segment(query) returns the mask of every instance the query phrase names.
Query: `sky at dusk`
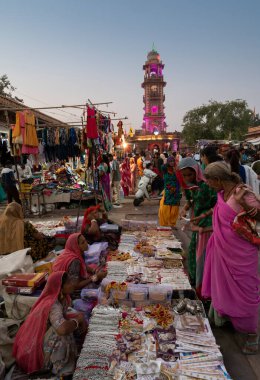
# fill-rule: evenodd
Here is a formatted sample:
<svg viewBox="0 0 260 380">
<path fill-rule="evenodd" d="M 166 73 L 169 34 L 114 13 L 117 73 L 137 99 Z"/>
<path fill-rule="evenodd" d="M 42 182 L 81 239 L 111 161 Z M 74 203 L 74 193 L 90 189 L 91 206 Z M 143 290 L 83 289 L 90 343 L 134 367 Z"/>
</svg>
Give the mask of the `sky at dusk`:
<svg viewBox="0 0 260 380">
<path fill-rule="evenodd" d="M 165 88 L 165 111 L 168 130 L 181 130 L 183 116 L 191 109 L 206 103 L 211 99 L 222 101 L 238 99 L 245 99 L 250 107 L 260 114 L 260 0 L 254 0 L 90 0 L 0 0 L 0 38 L 1 42 L 0 61 L 0 76 L 6 73 L 13 85 L 17 87 L 16 96 L 24 99 L 25 104 L 36 107 L 66 104 L 83 104 L 89 99 L 93 102 L 114 102 L 108 107 L 99 108 L 116 112 L 118 117 L 129 117 L 125 124 L 127 130 L 131 124 L 136 130 L 141 127 L 143 115 L 142 90 L 143 72 L 142 67 L 153 43 L 158 51 L 165 66 L 164 73 L 167 84 Z M 51 115 L 62 120 L 77 121 L 79 112 L 74 109 L 70 109 L 63 112 L 56 110 Z"/>
</svg>

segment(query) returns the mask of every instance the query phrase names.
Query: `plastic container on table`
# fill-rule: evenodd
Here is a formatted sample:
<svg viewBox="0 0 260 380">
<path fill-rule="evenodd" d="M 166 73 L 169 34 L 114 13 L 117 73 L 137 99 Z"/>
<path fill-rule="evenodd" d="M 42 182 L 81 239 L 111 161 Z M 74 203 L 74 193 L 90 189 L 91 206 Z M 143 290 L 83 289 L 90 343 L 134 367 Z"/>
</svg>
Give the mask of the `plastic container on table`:
<svg viewBox="0 0 260 380">
<path fill-rule="evenodd" d="M 147 300 L 148 296 L 148 288 L 146 287 L 140 286 L 142 285 L 136 285 L 138 286 L 133 286 L 129 287 L 129 291 L 130 299 L 133 301 L 142 301 Z"/>
<path fill-rule="evenodd" d="M 166 302 L 171 300 L 172 294 L 172 290 L 169 288 L 170 287 L 157 285 L 158 286 L 150 286 L 149 289 L 149 300 L 153 302 L 158 302 L 158 303 L 162 302 Z"/>
<path fill-rule="evenodd" d="M 126 290 L 121 290 L 113 289 L 111 293 L 112 293 L 112 298 L 116 301 L 127 300 L 128 298 L 128 292 L 127 288 Z"/>
</svg>

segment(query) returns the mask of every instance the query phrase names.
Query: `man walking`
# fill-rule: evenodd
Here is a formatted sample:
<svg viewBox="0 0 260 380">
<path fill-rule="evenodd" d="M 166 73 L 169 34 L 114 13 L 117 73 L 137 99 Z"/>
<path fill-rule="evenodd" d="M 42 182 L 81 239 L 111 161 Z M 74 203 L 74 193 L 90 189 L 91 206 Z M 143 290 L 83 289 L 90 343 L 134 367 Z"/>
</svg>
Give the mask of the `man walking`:
<svg viewBox="0 0 260 380">
<path fill-rule="evenodd" d="M 108 157 L 109 157 L 110 165 L 111 173 L 110 171 L 110 176 L 111 186 L 113 194 L 113 206 L 117 207 L 121 207 L 119 199 L 120 187 L 120 183 L 121 177 L 119 165 L 115 155 L 114 158 L 112 154 L 109 154 Z"/>
</svg>

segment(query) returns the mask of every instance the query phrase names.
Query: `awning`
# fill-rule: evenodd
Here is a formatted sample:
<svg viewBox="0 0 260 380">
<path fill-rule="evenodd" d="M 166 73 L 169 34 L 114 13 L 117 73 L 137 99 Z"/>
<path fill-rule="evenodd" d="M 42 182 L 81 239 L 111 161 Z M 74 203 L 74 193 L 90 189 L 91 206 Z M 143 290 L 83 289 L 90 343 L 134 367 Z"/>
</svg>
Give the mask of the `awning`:
<svg viewBox="0 0 260 380">
<path fill-rule="evenodd" d="M 251 139 L 252 140 L 247 140 L 246 142 L 251 144 L 254 145 L 259 145 L 260 143 L 260 136 L 259 138 Z"/>
<path fill-rule="evenodd" d="M 9 129 L 6 125 L 6 123 L 1 123 L 0 121 L 0 134 L 4 134 L 2 133 L 8 134 L 9 130 Z"/>
</svg>

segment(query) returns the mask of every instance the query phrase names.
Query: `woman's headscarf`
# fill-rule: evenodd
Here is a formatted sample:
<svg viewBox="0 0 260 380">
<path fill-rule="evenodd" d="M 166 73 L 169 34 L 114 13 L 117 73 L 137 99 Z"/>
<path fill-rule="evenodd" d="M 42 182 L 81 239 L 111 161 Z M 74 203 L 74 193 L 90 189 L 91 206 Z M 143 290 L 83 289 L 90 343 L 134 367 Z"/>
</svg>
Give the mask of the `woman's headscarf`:
<svg viewBox="0 0 260 380">
<path fill-rule="evenodd" d="M 130 190 L 131 186 L 131 177 L 130 164 L 129 159 L 130 158 L 126 157 L 123 162 L 121 166 L 121 179 L 120 183 L 122 187 L 129 188 Z"/>
<path fill-rule="evenodd" d="M 16 336 L 13 349 L 13 354 L 19 367 L 28 374 L 42 369 L 44 364 L 43 341 L 47 328 L 47 324 L 51 308 L 58 298 L 61 291 L 62 283 L 62 278 L 65 272 L 59 271 L 51 274 L 49 277 L 46 285 L 41 295 L 32 308 L 27 318 L 19 330 Z M 70 298 L 68 295 L 67 298 L 68 306 L 70 303 Z"/>
<path fill-rule="evenodd" d="M 7 206 L 0 219 L 0 254 L 4 254 L 11 253 L 24 248 L 24 220 L 23 215 L 22 206 L 16 202 L 12 202 Z"/>
<path fill-rule="evenodd" d="M 182 188 L 185 189 L 192 189 L 197 188 L 197 184 L 200 182 L 205 181 L 202 170 L 200 166 L 193 158 L 189 157 L 185 158 L 183 158 L 178 165 L 177 176 Z M 180 171 L 186 168 L 190 168 L 194 170 L 196 174 L 196 184 L 186 184 Z"/>
<path fill-rule="evenodd" d="M 175 164 L 175 160 L 173 156 L 169 156 L 167 159 L 167 164 L 170 164 L 168 163 L 174 162 Z"/>
<path fill-rule="evenodd" d="M 88 217 L 90 213 L 94 212 L 100 209 L 100 205 L 95 205 L 97 206 L 92 206 L 86 209 L 85 213 L 84 214 L 84 218 L 82 223 L 81 232 L 82 233 L 86 232 L 85 231 L 86 225 L 92 224 L 91 223 L 91 222 Z"/>
<path fill-rule="evenodd" d="M 78 243 L 78 239 L 81 234 L 82 233 L 75 233 L 71 235 L 70 235 L 66 243 L 65 248 L 61 255 L 56 259 L 52 268 L 53 272 L 61 271 L 65 271 L 67 272 L 72 261 L 77 260 L 80 262 L 80 275 L 83 279 L 87 277 L 86 265 L 81 253 Z"/>
</svg>

